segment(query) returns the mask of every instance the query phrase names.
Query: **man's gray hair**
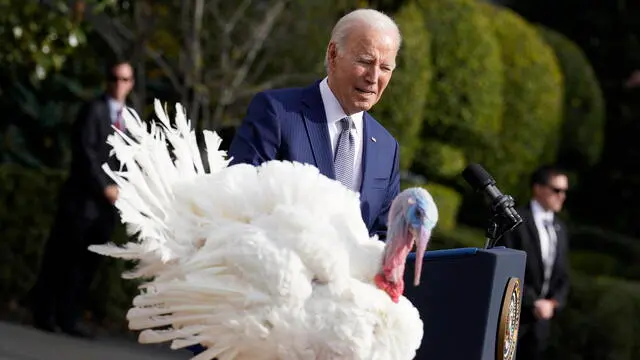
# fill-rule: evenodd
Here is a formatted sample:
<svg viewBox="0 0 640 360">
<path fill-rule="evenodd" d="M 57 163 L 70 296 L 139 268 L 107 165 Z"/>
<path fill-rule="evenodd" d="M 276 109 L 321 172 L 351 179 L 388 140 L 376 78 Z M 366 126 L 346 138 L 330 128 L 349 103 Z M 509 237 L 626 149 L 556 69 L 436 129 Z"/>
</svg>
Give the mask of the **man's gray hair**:
<svg viewBox="0 0 640 360">
<path fill-rule="evenodd" d="M 339 53 L 343 50 L 348 37 L 354 27 L 367 26 L 379 30 L 388 31 L 394 34 L 396 38 L 396 45 L 399 50 L 402 40 L 399 28 L 393 19 L 387 15 L 379 11 L 372 9 L 357 9 L 343 16 L 335 25 L 332 31 L 330 42 L 334 42 Z M 329 53 L 327 48 L 325 59 L 325 69 L 328 69 L 328 61 Z"/>
</svg>

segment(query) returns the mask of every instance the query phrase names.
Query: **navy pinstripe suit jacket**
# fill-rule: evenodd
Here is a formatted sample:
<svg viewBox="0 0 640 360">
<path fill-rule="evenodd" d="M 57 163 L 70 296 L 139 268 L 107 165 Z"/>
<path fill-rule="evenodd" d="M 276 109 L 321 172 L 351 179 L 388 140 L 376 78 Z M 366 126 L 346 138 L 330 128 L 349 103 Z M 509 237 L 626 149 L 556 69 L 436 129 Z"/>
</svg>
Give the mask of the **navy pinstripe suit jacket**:
<svg viewBox="0 0 640 360">
<path fill-rule="evenodd" d="M 252 100 L 248 108 L 247 113 L 230 146 L 229 155 L 233 157 L 232 164 L 243 163 L 257 165 L 269 160 L 289 160 L 315 165 L 325 176 L 335 179 L 331 147 L 325 112 L 319 88 L 320 80 L 307 87 L 270 90 L 258 93 Z M 392 201 L 399 192 L 400 185 L 399 166 L 399 150 L 398 143 L 388 131 L 369 114 L 365 112 L 363 119 L 364 129 L 362 162 L 361 209 L 362 217 L 371 235 L 377 234 L 384 240 L 389 207 Z"/>
</svg>

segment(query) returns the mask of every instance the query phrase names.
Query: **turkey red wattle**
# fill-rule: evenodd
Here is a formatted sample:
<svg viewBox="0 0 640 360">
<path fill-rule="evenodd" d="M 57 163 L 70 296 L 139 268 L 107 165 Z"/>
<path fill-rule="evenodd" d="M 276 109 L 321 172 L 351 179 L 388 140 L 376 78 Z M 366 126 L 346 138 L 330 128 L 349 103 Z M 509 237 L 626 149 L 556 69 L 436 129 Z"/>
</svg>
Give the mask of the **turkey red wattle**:
<svg viewBox="0 0 640 360">
<path fill-rule="evenodd" d="M 395 303 L 399 302 L 399 297 L 403 294 L 404 288 L 404 274 L 407 256 L 413 246 L 413 242 L 411 239 L 408 243 L 404 243 L 400 246 L 392 246 L 388 249 L 390 252 L 384 259 L 381 272 L 377 274 L 374 280 L 377 286 L 388 294 Z M 393 243 L 393 245 L 397 245 L 400 243 Z"/>
<path fill-rule="evenodd" d="M 376 275 L 374 279 L 376 286 L 387 293 L 396 304 L 404 291 L 404 274 L 407 256 L 415 243 L 416 251 L 416 261 L 414 269 L 414 286 L 418 286 L 420 282 L 422 267 L 422 262 L 431 233 L 420 226 L 418 229 L 411 228 L 406 233 L 408 236 L 400 243 L 400 239 L 396 239 L 397 243 L 392 243 L 388 250 L 390 250 L 389 256 L 385 256 L 382 266 L 382 271 Z"/>
<path fill-rule="evenodd" d="M 404 289 L 404 281 L 401 279 L 395 283 L 388 280 L 380 273 L 375 276 L 374 281 L 377 287 L 386 292 L 394 303 L 398 303 L 400 296 L 402 296 Z"/>
</svg>

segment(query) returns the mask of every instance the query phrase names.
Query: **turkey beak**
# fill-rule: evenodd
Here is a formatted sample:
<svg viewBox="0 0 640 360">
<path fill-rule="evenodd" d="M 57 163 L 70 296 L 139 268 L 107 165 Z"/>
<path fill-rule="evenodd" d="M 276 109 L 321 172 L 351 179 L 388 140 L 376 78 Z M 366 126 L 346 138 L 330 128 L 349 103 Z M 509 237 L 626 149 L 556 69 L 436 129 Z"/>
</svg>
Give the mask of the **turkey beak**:
<svg viewBox="0 0 640 360">
<path fill-rule="evenodd" d="M 419 227 L 417 232 L 416 245 L 416 257 L 414 277 L 414 286 L 418 286 L 420 283 L 421 274 L 422 270 L 422 265 L 424 256 L 430 236 L 430 231 L 424 229 L 424 227 Z"/>
</svg>

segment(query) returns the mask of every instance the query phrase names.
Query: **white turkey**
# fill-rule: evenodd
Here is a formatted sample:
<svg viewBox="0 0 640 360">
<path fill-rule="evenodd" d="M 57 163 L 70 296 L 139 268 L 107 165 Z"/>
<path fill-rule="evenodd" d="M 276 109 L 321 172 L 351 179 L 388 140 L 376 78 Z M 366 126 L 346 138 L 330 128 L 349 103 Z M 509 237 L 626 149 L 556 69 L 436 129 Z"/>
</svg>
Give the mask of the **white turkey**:
<svg viewBox="0 0 640 360">
<path fill-rule="evenodd" d="M 195 136 L 182 106 L 176 105 L 175 125 L 171 125 L 168 115 L 156 99 L 154 106 L 159 122 L 151 122 L 150 127 L 131 116 L 125 117 L 128 134 L 118 131 L 107 140 L 123 167 L 119 169 L 104 168 L 121 189 L 116 205 L 134 240 L 122 246 L 111 244 L 91 246 L 89 250 L 108 256 L 137 261 L 137 267 L 122 276 L 145 280 L 127 315 L 130 330 L 140 330 L 139 343 L 171 342 L 173 350 L 199 344 L 207 349 L 191 359 L 245 360 L 277 359 L 412 360 L 423 336 L 423 325 L 417 310 L 402 294 L 405 260 L 414 243 L 417 247 L 415 285 L 419 284 L 422 257 L 438 217 L 436 205 L 428 192 L 420 188 L 406 189 L 391 204 L 387 243 L 369 235 L 360 213 L 359 194 L 323 175 L 313 166 L 294 162 L 270 161 L 258 167 L 241 164 L 230 166 L 225 152 L 218 150 L 221 140 L 215 132 L 204 131 L 208 168 L 206 173 Z"/>
</svg>

